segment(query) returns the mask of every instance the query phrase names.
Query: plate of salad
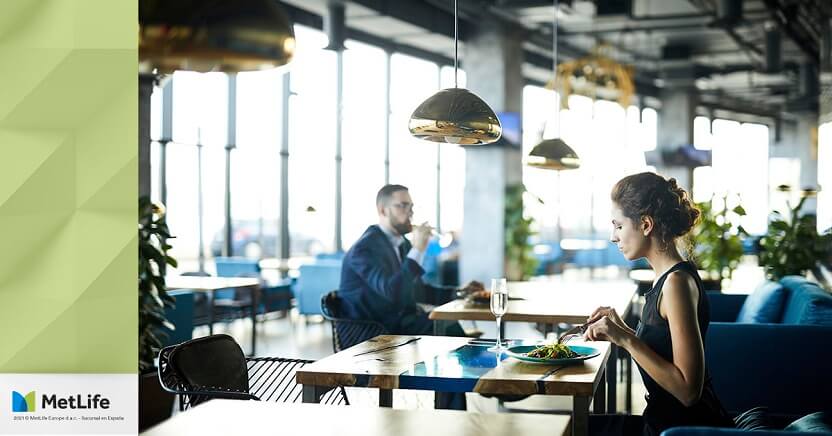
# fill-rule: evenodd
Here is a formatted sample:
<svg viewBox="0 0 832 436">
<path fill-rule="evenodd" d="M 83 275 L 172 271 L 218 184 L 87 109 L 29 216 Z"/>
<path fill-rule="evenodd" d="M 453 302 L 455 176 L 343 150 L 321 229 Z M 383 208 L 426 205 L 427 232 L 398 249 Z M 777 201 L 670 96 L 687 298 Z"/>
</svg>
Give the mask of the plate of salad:
<svg viewBox="0 0 832 436">
<path fill-rule="evenodd" d="M 533 345 L 519 345 L 507 348 L 506 355 L 522 361 L 534 363 L 553 364 L 564 364 L 575 363 L 595 357 L 599 355 L 600 351 L 593 347 L 580 345 L 571 345 L 552 343 L 553 344 Z"/>
</svg>

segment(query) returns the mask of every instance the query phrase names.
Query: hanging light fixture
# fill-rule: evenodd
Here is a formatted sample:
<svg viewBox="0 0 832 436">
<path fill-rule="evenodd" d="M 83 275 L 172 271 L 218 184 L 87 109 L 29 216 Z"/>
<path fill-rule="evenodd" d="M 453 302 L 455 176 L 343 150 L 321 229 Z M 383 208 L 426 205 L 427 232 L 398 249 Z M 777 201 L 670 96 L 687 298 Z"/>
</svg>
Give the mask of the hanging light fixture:
<svg viewBox="0 0 832 436">
<path fill-rule="evenodd" d="M 580 160 L 576 152 L 560 138 L 560 108 L 557 102 L 557 94 L 555 91 L 555 106 L 557 117 L 557 121 L 558 137 L 551 139 L 545 139 L 534 147 L 527 158 L 527 165 L 532 167 L 553 170 L 564 170 L 575 169 L 580 166 Z M 558 30 L 558 0 L 554 0 L 553 45 L 553 61 L 555 76 L 557 82 L 558 50 L 557 36 Z M 557 92 L 557 85 L 553 88 Z"/>
<path fill-rule="evenodd" d="M 493 110 L 481 99 L 473 93 L 463 88 L 458 88 L 457 78 L 458 60 L 458 9 L 457 0 L 454 0 L 454 87 L 441 90 L 420 104 L 412 114 L 409 121 L 409 129 L 412 135 L 418 138 L 430 141 L 469 145 L 481 145 L 493 143 L 501 137 L 501 125 Z"/>
<path fill-rule="evenodd" d="M 593 48 L 591 55 L 567 62 L 560 66 L 557 73 L 560 92 L 565 98 L 573 94 L 588 96 L 594 100 L 600 98 L 605 100 L 616 101 L 625 109 L 629 106 L 635 93 L 635 87 L 632 68 L 619 63 L 610 57 L 611 46 L 605 42 Z"/>
<path fill-rule="evenodd" d="M 275 68 L 288 63 L 294 54 L 295 42 L 292 24 L 275 2 L 267 0 L 175 0 L 141 0 L 139 4 L 139 72 L 151 73 L 154 69 L 159 73 L 171 73 L 175 70 L 234 72 Z"/>
</svg>

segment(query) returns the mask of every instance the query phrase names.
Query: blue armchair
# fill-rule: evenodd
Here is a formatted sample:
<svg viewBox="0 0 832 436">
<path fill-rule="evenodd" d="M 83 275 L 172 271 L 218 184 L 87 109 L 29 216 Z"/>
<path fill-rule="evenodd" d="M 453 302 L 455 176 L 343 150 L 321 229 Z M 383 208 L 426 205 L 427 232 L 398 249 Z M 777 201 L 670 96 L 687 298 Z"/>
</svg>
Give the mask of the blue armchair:
<svg viewBox="0 0 832 436">
<path fill-rule="evenodd" d="M 300 266 L 299 271 L 299 275 L 296 285 L 296 293 L 298 312 L 303 315 L 322 315 L 321 306 L 321 298 L 328 293 L 339 288 L 342 260 L 327 259 L 325 260 L 318 260 L 317 262 Z"/>
<path fill-rule="evenodd" d="M 258 313 L 263 314 L 278 311 L 286 311 L 292 308 L 291 302 L 294 296 L 289 281 L 284 281 L 274 286 L 262 286 L 258 306 Z M 261 271 L 258 260 L 239 257 L 217 257 L 215 260 L 217 275 L 221 277 L 253 277 L 260 278 Z M 234 299 L 235 295 L 234 290 L 222 290 L 215 293 L 216 298 Z M 237 298 L 247 299 L 249 295 L 244 295 Z"/>
</svg>

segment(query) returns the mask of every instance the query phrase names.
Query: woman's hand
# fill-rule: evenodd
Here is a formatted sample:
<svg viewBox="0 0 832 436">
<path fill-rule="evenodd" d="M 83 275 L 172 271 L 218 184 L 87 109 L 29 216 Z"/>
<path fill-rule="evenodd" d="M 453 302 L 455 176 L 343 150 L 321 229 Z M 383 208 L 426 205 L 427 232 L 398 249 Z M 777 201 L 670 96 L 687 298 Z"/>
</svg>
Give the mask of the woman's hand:
<svg viewBox="0 0 832 436">
<path fill-rule="evenodd" d="M 624 343 L 632 334 L 629 330 L 624 328 L 616 323 L 607 315 L 603 315 L 588 326 L 583 336 L 585 340 L 590 341 L 603 340 L 611 342 L 619 346 L 624 347 Z M 613 314 L 615 313 L 613 309 Z"/>
<path fill-rule="evenodd" d="M 613 307 L 603 306 L 596 309 L 589 317 L 586 322 L 587 325 L 590 325 L 594 323 L 604 317 L 606 317 L 612 322 L 616 324 L 622 328 L 627 329 L 626 323 L 622 320 Z"/>
</svg>

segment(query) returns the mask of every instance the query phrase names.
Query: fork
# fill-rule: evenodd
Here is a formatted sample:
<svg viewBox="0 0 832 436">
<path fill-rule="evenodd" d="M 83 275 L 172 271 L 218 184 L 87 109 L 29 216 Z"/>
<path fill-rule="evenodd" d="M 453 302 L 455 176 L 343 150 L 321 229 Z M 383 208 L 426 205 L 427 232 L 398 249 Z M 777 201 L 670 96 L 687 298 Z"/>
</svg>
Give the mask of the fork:
<svg viewBox="0 0 832 436">
<path fill-rule="evenodd" d="M 565 338 L 582 334 L 587 330 L 588 324 L 584 324 L 578 325 L 571 328 L 562 334 L 558 337 L 557 344 L 563 343 Z"/>
</svg>

